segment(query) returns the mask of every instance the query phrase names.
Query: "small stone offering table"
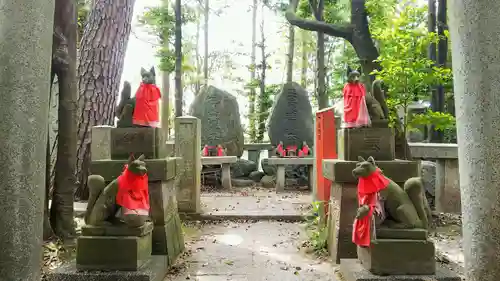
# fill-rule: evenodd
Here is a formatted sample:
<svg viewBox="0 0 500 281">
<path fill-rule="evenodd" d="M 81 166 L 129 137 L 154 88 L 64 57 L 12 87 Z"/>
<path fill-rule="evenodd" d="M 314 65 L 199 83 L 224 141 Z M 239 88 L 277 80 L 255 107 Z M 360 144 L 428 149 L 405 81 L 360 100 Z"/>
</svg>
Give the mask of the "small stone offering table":
<svg viewBox="0 0 500 281">
<path fill-rule="evenodd" d="M 309 185 L 311 185 L 311 180 L 313 176 L 313 169 L 312 169 L 314 162 L 314 158 L 298 158 L 294 157 L 286 158 L 270 157 L 272 158 L 268 158 L 268 165 L 276 165 L 277 169 L 276 176 L 276 192 L 280 192 L 284 191 L 285 183 L 285 166 L 290 165 L 308 165 L 308 171 Z"/>
<path fill-rule="evenodd" d="M 237 157 L 235 156 L 209 156 L 205 157 L 201 157 L 201 161 L 202 165 L 221 165 L 222 172 L 221 175 L 221 180 L 223 188 L 228 190 L 232 188 L 231 181 L 230 165 L 237 162 Z"/>
</svg>

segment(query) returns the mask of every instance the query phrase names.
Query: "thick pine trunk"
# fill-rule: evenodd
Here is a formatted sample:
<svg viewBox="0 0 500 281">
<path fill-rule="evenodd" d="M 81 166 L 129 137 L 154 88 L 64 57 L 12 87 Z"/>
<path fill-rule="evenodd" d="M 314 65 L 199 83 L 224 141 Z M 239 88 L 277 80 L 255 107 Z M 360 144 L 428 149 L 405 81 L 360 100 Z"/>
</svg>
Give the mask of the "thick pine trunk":
<svg viewBox="0 0 500 281">
<path fill-rule="evenodd" d="M 76 127 L 77 123 L 76 118 L 77 114 L 76 59 L 77 23 L 77 9 L 74 1 L 68 0 L 56 0 L 55 15 L 54 27 L 55 25 L 54 37 L 52 71 L 58 78 L 58 82 L 59 90 L 57 158 L 55 168 L 55 175 L 54 188 L 52 194 L 52 203 L 50 213 L 50 220 L 52 228 L 58 237 L 64 239 L 74 236 L 73 207 L 73 196 L 75 188 L 76 146 L 77 142 Z"/>
<path fill-rule="evenodd" d="M 131 22 L 135 0 L 123 0 L 119 1 L 105 0 L 95 0 L 81 41 L 80 58 L 78 69 L 79 80 L 78 85 L 79 92 L 78 109 L 79 113 L 77 157 L 77 178 L 79 185 L 76 197 L 85 200 L 88 196 L 88 191 L 86 187 L 87 178 L 89 173 L 90 155 L 91 128 L 96 125 L 114 125 L 116 99 L 118 94 L 128 40 L 131 28 Z"/>
</svg>

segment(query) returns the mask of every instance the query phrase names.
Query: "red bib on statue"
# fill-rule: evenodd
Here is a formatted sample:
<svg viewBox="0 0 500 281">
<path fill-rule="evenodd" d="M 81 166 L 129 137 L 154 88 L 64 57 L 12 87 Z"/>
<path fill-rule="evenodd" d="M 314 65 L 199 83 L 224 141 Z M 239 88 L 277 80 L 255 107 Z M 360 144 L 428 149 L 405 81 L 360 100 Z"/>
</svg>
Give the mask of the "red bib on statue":
<svg viewBox="0 0 500 281">
<path fill-rule="evenodd" d="M 135 95 L 135 106 L 133 114 L 133 124 L 136 125 L 160 128 L 159 107 L 159 102 L 161 95 L 159 88 L 153 84 L 149 84 L 141 83 L 141 84 Z"/>
<path fill-rule="evenodd" d="M 368 205 L 370 209 L 368 215 L 360 219 L 355 219 L 353 227 L 352 241 L 357 245 L 366 247 L 370 245 L 370 236 L 372 216 L 378 199 L 378 192 L 388 186 L 389 180 L 383 175 L 379 169 L 368 176 L 359 178 L 358 187 L 358 206 Z"/>
<path fill-rule="evenodd" d="M 121 175 L 117 178 L 118 184 L 118 191 L 116 197 L 116 203 L 122 207 L 131 210 L 140 210 L 149 211 L 150 207 L 149 201 L 148 182 L 148 174 L 138 175 L 133 173 L 128 170 L 126 165 L 125 168 Z"/>
<path fill-rule="evenodd" d="M 344 107 L 344 121 L 343 128 L 352 128 L 371 125 L 371 123 L 367 108 L 365 99 L 366 91 L 364 85 L 361 83 L 347 83 L 344 87 L 343 91 Z"/>
</svg>

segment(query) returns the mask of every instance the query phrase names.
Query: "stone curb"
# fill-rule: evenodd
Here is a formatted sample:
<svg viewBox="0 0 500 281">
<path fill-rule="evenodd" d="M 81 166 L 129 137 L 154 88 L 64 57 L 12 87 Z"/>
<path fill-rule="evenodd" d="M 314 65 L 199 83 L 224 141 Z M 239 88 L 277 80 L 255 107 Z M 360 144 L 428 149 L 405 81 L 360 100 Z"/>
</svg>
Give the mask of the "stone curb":
<svg viewBox="0 0 500 281">
<path fill-rule="evenodd" d="M 185 220 L 216 221 L 235 221 L 244 220 L 267 221 L 274 221 L 297 222 L 302 222 L 307 221 L 303 215 L 250 215 L 228 214 L 224 215 L 218 214 L 192 214 L 180 213 L 181 219 Z"/>
</svg>

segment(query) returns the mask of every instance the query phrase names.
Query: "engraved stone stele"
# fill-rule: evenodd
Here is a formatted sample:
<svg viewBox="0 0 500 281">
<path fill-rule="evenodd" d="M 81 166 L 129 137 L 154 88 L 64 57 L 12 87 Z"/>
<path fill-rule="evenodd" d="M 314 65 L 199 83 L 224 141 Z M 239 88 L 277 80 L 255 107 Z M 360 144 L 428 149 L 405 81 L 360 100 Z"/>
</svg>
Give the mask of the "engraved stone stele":
<svg viewBox="0 0 500 281">
<path fill-rule="evenodd" d="M 241 116 L 237 99 L 229 93 L 213 86 L 207 86 L 196 97 L 190 107 L 189 115 L 199 118 L 201 123 L 201 141 L 204 145 L 213 146 L 222 145 L 226 150 L 226 155 L 241 157 L 243 153 L 244 139 L 243 128 L 241 124 Z M 201 146 L 195 150 L 200 150 Z"/>
<path fill-rule="evenodd" d="M 284 84 L 280 92 L 277 96 L 273 105 L 268 125 L 268 132 L 271 144 L 276 146 L 282 141 L 285 148 L 292 144 L 300 148 L 305 141 L 308 144 L 314 144 L 313 134 L 314 130 L 314 123 L 312 109 L 306 89 L 294 82 Z"/>
<path fill-rule="evenodd" d="M 175 146 L 176 156 L 182 159 L 179 163 L 177 168 L 179 171 L 178 191 L 177 196 L 180 212 L 193 213 L 201 213 L 200 195 L 201 185 L 201 156 L 200 152 L 201 146 L 201 120 L 192 116 L 184 116 L 175 118 Z"/>
</svg>

